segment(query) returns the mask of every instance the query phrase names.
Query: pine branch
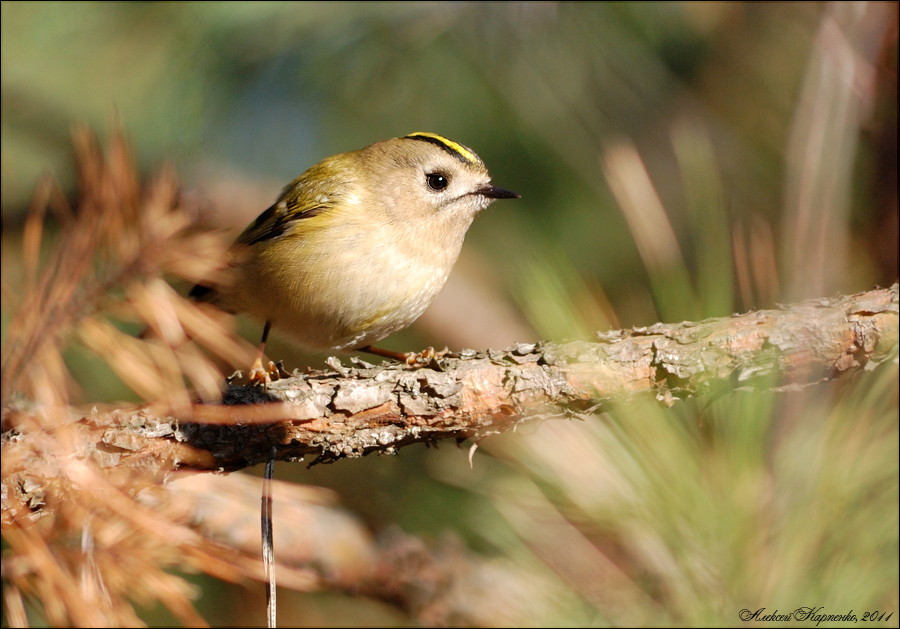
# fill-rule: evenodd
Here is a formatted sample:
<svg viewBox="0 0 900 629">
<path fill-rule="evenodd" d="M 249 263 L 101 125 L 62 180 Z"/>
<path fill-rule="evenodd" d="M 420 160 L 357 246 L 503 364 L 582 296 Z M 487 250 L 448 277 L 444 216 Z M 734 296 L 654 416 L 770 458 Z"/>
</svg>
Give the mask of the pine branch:
<svg viewBox="0 0 900 629">
<path fill-rule="evenodd" d="M 228 386 L 221 405 L 195 404 L 187 416 L 158 415 L 152 405 L 130 410 L 95 411 L 63 427 L 79 453 L 116 478 L 133 478 L 140 473 L 159 479 L 175 469 L 233 471 L 264 461 L 274 444 L 282 461 L 312 456 L 320 463 L 377 452 L 390 453 L 411 443 L 484 438 L 524 422 L 596 411 L 648 393 L 669 406 L 680 398 L 735 388 L 758 387 L 787 389 L 809 386 L 898 359 L 898 285 L 857 295 L 808 301 L 785 307 L 693 323 L 667 324 L 600 334 L 596 340 L 522 345 L 504 351 L 466 352 L 416 369 L 392 363 L 377 367 L 354 358 L 351 368 L 329 359 L 334 371 L 313 372 L 276 381 L 266 390 L 244 386 Z M 40 457 L 42 434 L 25 432 L 5 438 L 2 455 L 20 462 L 4 476 L 3 521 L 14 519 L 22 505 L 33 504 L 42 485 L 54 479 L 35 479 L 32 471 L 47 467 L 28 464 L 31 457 Z M 8 409 L 4 413 L 21 415 L 23 411 Z"/>
</svg>

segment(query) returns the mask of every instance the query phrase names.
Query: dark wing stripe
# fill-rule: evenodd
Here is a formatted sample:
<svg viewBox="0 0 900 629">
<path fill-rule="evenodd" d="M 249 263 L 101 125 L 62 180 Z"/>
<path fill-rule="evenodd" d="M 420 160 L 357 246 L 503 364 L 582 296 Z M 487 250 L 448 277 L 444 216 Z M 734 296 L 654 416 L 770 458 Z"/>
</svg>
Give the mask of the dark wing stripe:
<svg viewBox="0 0 900 629">
<path fill-rule="evenodd" d="M 294 221 L 310 218 L 317 216 L 327 210 L 328 206 L 321 205 L 312 207 L 304 211 L 289 213 L 277 204 L 264 211 L 237 239 L 236 244 L 250 245 L 282 236 L 286 233 Z"/>
</svg>

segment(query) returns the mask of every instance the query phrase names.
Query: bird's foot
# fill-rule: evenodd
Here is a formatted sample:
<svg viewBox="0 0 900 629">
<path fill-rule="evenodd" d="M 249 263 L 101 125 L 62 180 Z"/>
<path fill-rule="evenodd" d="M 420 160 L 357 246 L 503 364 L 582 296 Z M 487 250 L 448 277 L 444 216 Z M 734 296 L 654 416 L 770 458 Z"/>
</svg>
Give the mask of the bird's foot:
<svg viewBox="0 0 900 629">
<path fill-rule="evenodd" d="M 440 351 L 436 351 L 433 347 L 429 347 L 421 352 L 416 352 L 402 353 L 384 349 L 373 346 L 366 346 L 358 350 L 397 361 L 412 367 L 434 366 L 438 360 L 450 354 L 450 350 L 446 348 Z"/>
<path fill-rule="evenodd" d="M 280 360 L 277 364 L 270 360 L 264 369 L 261 361 L 258 357 L 253 364 L 248 375 L 249 385 L 265 388 L 274 381 L 291 376 L 284 368 L 283 364 Z"/>
<path fill-rule="evenodd" d="M 450 354 L 449 348 L 445 348 L 437 352 L 434 348 L 429 346 L 421 352 L 411 352 L 403 355 L 405 364 L 409 366 L 423 366 L 431 364 L 433 361 L 437 361 Z"/>
</svg>

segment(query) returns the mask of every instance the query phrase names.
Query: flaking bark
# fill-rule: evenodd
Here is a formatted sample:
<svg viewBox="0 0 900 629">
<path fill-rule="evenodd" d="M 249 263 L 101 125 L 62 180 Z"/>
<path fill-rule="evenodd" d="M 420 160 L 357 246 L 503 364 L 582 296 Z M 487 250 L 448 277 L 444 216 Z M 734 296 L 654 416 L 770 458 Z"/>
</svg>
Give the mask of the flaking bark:
<svg viewBox="0 0 900 629">
<path fill-rule="evenodd" d="M 316 461 L 329 461 L 377 452 L 392 453 L 404 445 L 447 439 L 478 439 L 536 418 L 563 417 L 624 403 L 638 395 L 652 395 L 665 404 L 717 388 L 807 386 L 898 359 L 898 285 L 892 287 L 851 296 L 807 301 L 783 308 L 697 322 L 667 324 L 598 334 L 594 340 L 520 345 L 503 351 L 466 351 L 419 368 L 390 363 L 378 367 L 353 358 L 348 366 L 330 358 L 332 370 L 292 376 L 272 383 L 267 390 L 229 384 L 220 405 L 194 405 L 190 413 L 179 417 L 155 415 L 152 405 L 130 410 L 96 411 L 60 428 L 70 433 L 77 457 L 89 459 L 116 479 L 158 479 L 174 469 L 232 471 L 265 461 L 273 444 L 281 461 L 313 456 Z M 40 455 L 41 436 L 18 430 L 4 435 L 3 457 L 20 461 L 18 472 L 4 476 L 3 520 L 8 521 L 25 505 L 39 505 L 41 480 L 29 476 L 29 460 Z M 22 411 L 4 409 L 5 420 Z"/>
</svg>

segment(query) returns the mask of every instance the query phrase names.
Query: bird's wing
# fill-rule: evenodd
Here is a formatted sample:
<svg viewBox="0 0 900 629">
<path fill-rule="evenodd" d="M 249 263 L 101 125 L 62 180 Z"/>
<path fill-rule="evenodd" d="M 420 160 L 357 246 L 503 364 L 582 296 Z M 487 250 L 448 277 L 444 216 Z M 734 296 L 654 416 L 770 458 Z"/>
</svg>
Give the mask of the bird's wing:
<svg viewBox="0 0 900 629">
<path fill-rule="evenodd" d="M 328 205 L 317 203 L 309 204 L 305 207 L 298 207 L 295 199 L 287 199 L 283 198 L 258 216 L 238 237 L 234 244 L 238 246 L 242 245 L 247 246 L 264 241 L 276 238 L 287 232 L 294 221 L 311 218 L 329 209 Z"/>
</svg>

